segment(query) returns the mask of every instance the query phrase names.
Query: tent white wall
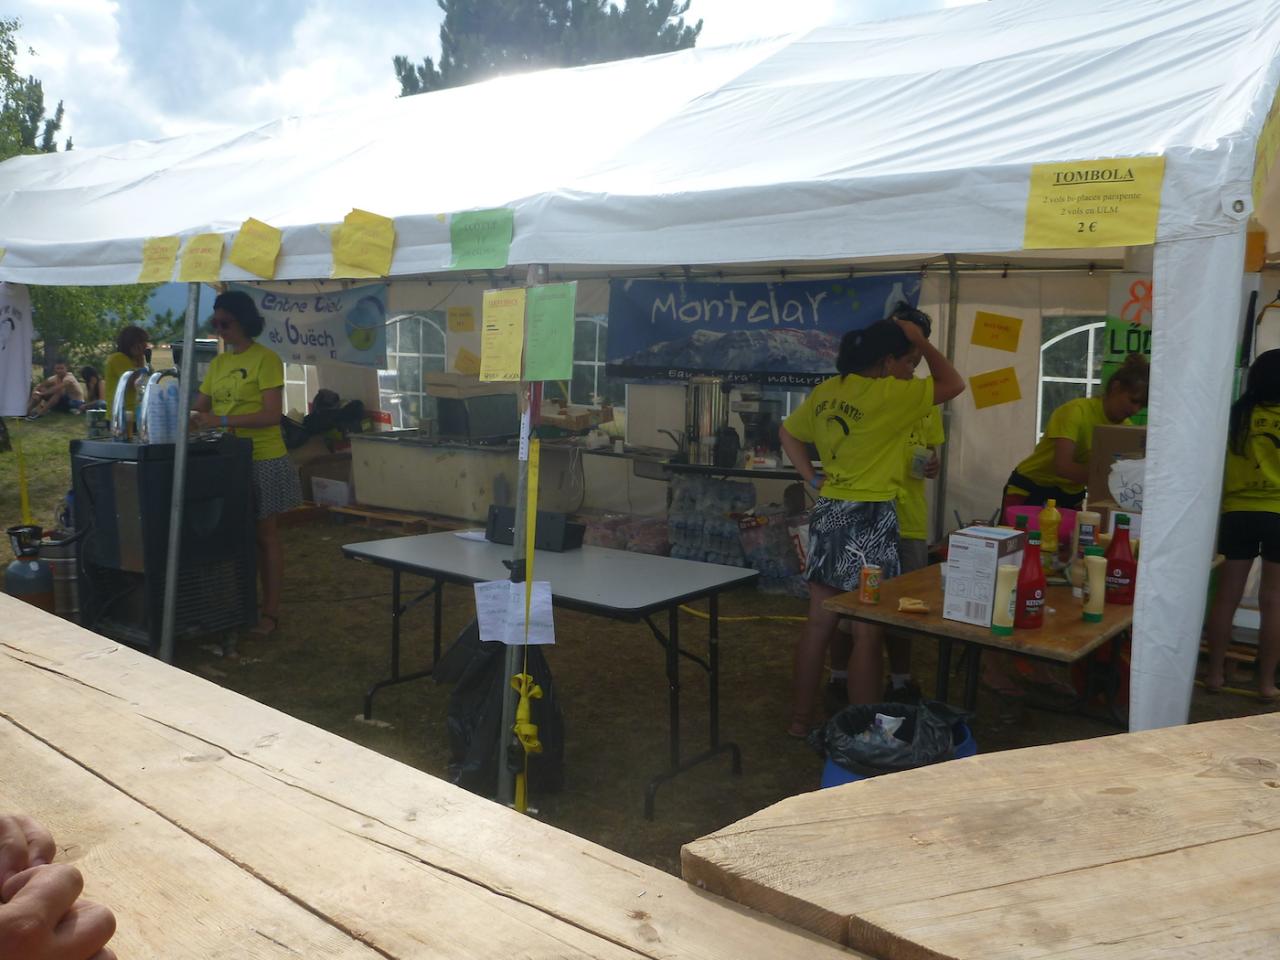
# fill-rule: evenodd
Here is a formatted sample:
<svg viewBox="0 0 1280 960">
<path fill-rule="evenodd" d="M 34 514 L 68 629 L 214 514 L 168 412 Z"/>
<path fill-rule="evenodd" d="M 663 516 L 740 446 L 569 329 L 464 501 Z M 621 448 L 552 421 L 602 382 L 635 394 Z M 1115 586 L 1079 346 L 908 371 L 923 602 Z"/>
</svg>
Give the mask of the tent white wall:
<svg viewBox="0 0 1280 960">
<path fill-rule="evenodd" d="M 1021 251 L 1031 166 L 1039 162 L 1163 155 L 1166 163 L 1155 255 L 1156 327 L 1145 539 L 1137 609 L 1131 723 L 1137 728 L 1183 721 L 1186 717 L 1221 466 L 1203 451 L 1222 448 L 1256 147 L 1280 77 L 1280 0 L 995 0 L 986 4 L 872 24 L 825 27 L 800 36 L 504 80 L 389 103 L 383 107 L 141 144 L 11 160 L 0 167 L 0 280 L 51 284 L 132 282 L 145 237 L 218 231 L 230 238 L 249 215 L 285 228 L 280 278 L 321 278 L 330 272 L 328 228 L 354 206 L 396 217 L 398 242 L 392 276 L 443 272 L 449 261 L 447 212 L 505 205 L 516 211 L 512 263 L 546 263 L 563 269 L 854 261 L 869 257 Z M 1280 198 L 1269 180 L 1259 213 L 1264 223 L 1279 228 Z M 227 264 L 222 279 L 249 279 Z"/>
</svg>

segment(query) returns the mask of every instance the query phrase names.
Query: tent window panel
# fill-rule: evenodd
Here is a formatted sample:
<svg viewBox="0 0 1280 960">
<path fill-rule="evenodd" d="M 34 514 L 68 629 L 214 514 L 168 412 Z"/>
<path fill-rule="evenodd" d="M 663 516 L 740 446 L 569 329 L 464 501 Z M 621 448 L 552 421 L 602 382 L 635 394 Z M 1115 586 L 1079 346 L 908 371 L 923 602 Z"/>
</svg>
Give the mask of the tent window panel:
<svg viewBox="0 0 1280 960">
<path fill-rule="evenodd" d="M 1101 344 L 1105 322 L 1095 317 L 1068 316 L 1042 318 L 1041 343 L 1037 395 L 1036 436 L 1037 442 L 1056 408 L 1069 400 L 1096 395 L 1101 392 Z"/>
<path fill-rule="evenodd" d="M 445 314 L 440 311 L 431 311 L 421 314 L 402 315 L 392 319 L 387 328 L 387 369 L 379 371 L 380 406 L 392 414 L 392 426 L 396 429 L 412 429 L 435 417 L 435 402 L 429 395 L 424 382 L 425 374 L 446 371 Z"/>
<path fill-rule="evenodd" d="M 599 406 L 606 404 L 622 407 L 626 405 L 626 383 L 614 382 L 605 372 L 608 319 L 606 315 L 578 316 L 575 321 L 573 377 L 570 388 L 570 402 L 580 405 Z"/>
</svg>

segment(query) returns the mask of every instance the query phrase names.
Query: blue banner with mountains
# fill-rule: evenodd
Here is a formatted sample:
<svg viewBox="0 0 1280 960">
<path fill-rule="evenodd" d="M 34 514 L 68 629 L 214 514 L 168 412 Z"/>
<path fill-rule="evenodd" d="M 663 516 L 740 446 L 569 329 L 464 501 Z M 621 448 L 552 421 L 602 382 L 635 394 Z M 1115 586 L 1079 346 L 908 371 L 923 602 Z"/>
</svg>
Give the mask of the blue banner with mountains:
<svg viewBox="0 0 1280 960">
<path fill-rule="evenodd" d="M 716 376 L 738 382 L 752 382 L 784 388 L 812 386 L 833 375 L 840 342 L 846 331 L 863 328 L 888 316 L 900 300 L 916 307 L 920 291 L 920 275 L 913 273 L 820 280 L 772 282 L 688 282 L 641 280 L 611 281 L 607 349 L 607 374 L 625 378 L 678 382 L 693 376 Z"/>
</svg>

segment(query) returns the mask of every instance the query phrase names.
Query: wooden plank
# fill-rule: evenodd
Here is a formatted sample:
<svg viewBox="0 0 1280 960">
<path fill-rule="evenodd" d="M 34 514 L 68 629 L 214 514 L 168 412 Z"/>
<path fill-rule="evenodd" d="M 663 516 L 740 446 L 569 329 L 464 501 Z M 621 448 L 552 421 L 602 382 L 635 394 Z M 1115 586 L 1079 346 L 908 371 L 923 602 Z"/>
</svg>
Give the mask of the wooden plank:
<svg viewBox="0 0 1280 960">
<path fill-rule="evenodd" d="M 934 565 L 882 582 L 880 604 L 861 604 L 856 593 L 843 593 L 825 603 L 826 609 L 857 619 L 882 624 L 894 629 L 932 637 L 946 637 L 1066 663 L 1075 662 L 1132 626 L 1133 607 L 1106 605 L 1102 623 L 1089 623 L 1083 620 L 1081 602 L 1073 597 L 1069 586 L 1051 585 L 1047 589 L 1044 625 L 1041 630 L 1015 630 L 1012 636 L 1003 637 L 993 634 L 989 629 L 942 618 L 943 596 L 940 565 Z M 898 613 L 898 601 L 905 596 L 922 600 L 930 606 L 929 614 Z"/>
<path fill-rule="evenodd" d="M 1167 929 L 1190 945 L 1211 927 L 1242 943 L 1264 942 L 1276 929 L 1275 891 L 1280 890 L 1280 861 L 1273 856 L 1250 865 L 1250 882 L 1265 886 L 1267 894 L 1199 898 L 1203 883 L 1222 882 L 1214 871 L 1237 841 L 1255 842 L 1259 851 L 1274 851 L 1280 824 L 1280 715 L 1267 715 L 974 757 L 791 798 L 683 848 L 681 861 L 686 880 L 880 957 L 1039 957 L 1131 957 L 1123 945 L 1133 938 L 1168 945 L 1150 931 Z M 1238 904 L 1259 901 L 1272 904 L 1270 911 L 1239 910 Z M 1030 950 L 1028 924 L 1047 917 Z M 1165 913 L 1172 910 L 1186 922 L 1172 925 Z"/>
<path fill-rule="evenodd" d="M 379 954 L 333 924 L 303 908 L 242 869 L 219 852 L 187 834 L 131 798 L 7 721 L 0 720 L 0 810 L 36 812 L 59 843 L 58 861 L 74 863 L 85 876 L 85 898 L 109 905 L 117 917 L 117 933 L 110 944 L 119 956 L 139 960 L 204 960 L 216 957 L 235 957 L 247 960 L 295 960 L 299 957 L 351 960 L 379 960 Z"/>
<path fill-rule="evenodd" d="M 329 838 L 333 828 L 359 845 L 359 853 L 343 845 L 341 855 L 291 840 L 291 860 L 308 868 L 304 877 L 291 872 L 281 882 L 315 885 L 307 895 L 336 913 L 344 907 L 327 899 L 324 865 L 351 859 L 360 862 L 374 846 L 413 868 L 412 881 L 388 874 L 386 862 L 364 882 L 371 896 L 393 897 L 398 883 L 411 889 L 413 910 L 438 921 L 421 884 L 451 879 L 502 897 L 513 914 L 518 908 L 562 924 L 566 943 L 575 943 L 572 931 L 586 931 L 627 954 L 712 960 L 803 954 L 820 958 L 840 954 L 834 946 L 784 924 L 693 889 L 675 878 L 490 802 L 12 600 L 0 596 L 0 616 L 13 627 L 0 649 L 0 689 L 18 688 L 36 676 L 59 685 L 22 700 L 22 712 L 87 767 L 129 782 L 140 798 L 201 836 L 247 846 L 241 853 L 270 876 L 280 858 L 277 835 L 292 818 Z M 228 803 L 257 805 L 273 811 L 264 836 L 245 838 L 219 806 L 192 802 L 192 797 L 228 794 Z M 92 723 L 46 707 L 76 688 L 96 697 Z M 490 957 L 506 950 L 498 920 L 485 933 Z M 129 726 L 130 746 L 112 748 L 112 734 Z M 145 775 L 137 770 L 139 744 L 148 750 Z M 212 762 L 185 762 L 182 755 L 222 757 Z M 573 955 L 579 944 L 553 955 Z"/>
</svg>

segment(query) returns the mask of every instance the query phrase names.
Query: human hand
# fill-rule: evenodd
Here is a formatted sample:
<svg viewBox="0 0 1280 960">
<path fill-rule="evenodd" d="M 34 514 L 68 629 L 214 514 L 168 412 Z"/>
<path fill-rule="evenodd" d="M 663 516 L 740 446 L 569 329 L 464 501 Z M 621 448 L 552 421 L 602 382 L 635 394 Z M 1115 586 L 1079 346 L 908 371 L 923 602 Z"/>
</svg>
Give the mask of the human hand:
<svg viewBox="0 0 1280 960">
<path fill-rule="evenodd" d="M 825 474 L 817 472 L 808 481 L 809 487 L 816 492 L 820 493 L 825 483 Z"/>
<path fill-rule="evenodd" d="M 197 411 L 192 413 L 191 418 L 192 422 L 197 429 L 209 429 L 221 426 L 221 416 L 208 411 Z"/>
<path fill-rule="evenodd" d="M 106 907 L 79 899 L 83 888 L 83 877 L 76 868 L 65 864 L 47 864 L 32 867 L 10 877 L 0 888 L 0 956 L 36 960 L 115 960 L 116 954 L 105 946 L 115 932 L 116 920 Z"/>
<path fill-rule="evenodd" d="M 899 327 L 907 338 L 912 347 L 920 347 L 928 342 L 921 327 L 912 321 L 902 319 L 894 316 L 893 320 Z"/>
<path fill-rule="evenodd" d="M 940 459 L 936 451 L 931 451 L 930 456 L 924 467 L 924 475 L 926 479 L 936 479 L 940 472 Z"/>
<path fill-rule="evenodd" d="M 50 832 L 32 818 L 22 815 L 0 815 L 0 886 L 4 885 L 11 877 L 31 867 L 50 863 L 55 856 L 56 848 Z"/>
</svg>

